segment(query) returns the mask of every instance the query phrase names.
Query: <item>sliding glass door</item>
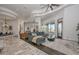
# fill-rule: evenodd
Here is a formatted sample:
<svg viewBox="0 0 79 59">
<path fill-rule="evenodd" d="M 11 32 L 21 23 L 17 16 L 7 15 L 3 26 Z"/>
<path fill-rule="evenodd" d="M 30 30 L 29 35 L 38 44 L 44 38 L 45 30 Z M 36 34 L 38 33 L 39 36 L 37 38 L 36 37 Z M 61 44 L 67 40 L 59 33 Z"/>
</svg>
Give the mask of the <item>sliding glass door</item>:
<svg viewBox="0 0 79 59">
<path fill-rule="evenodd" d="M 58 38 L 62 38 L 63 28 L 63 21 L 62 20 L 58 20 L 57 31 L 57 36 Z"/>
</svg>

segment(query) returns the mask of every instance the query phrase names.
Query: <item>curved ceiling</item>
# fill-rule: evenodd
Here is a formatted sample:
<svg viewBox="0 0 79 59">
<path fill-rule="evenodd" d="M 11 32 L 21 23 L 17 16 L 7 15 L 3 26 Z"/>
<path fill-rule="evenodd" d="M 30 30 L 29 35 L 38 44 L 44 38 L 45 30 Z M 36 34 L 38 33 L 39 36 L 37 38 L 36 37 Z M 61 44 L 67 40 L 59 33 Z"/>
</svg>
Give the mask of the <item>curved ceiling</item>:
<svg viewBox="0 0 79 59">
<path fill-rule="evenodd" d="M 39 9 L 40 5 L 40 4 L 35 5 L 37 4 L 0 4 L 0 15 L 1 19 L 3 15 L 3 17 L 8 17 L 12 18 L 10 17 L 15 18 L 21 18 L 26 19 L 30 17 L 32 13 L 33 10 Z"/>
<path fill-rule="evenodd" d="M 25 19 L 25 20 L 29 18 L 33 15 L 33 11 L 38 10 L 40 10 L 41 6 L 40 8 L 40 4 L 0 4 L 0 19 L 4 18 L 2 19 L 6 18 L 4 17 L 11 19 L 17 19 L 18 18 Z"/>
</svg>

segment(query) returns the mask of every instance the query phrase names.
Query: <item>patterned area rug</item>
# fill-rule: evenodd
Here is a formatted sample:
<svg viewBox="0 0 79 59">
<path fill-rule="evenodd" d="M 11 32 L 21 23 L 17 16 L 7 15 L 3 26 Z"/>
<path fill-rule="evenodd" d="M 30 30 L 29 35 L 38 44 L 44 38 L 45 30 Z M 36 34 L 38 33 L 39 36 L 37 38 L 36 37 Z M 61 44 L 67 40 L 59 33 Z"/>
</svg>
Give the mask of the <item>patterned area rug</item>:
<svg viewBox="0 0 79 59">
<path fill-rule="evenodd" d="M 46 42 L 42 44 L 52 49 L 54 49 L 60 52 L 64 53 L 68 55 L 72 55 L 79 54 L 78 52 L 77 54 L 77 48 L 76 50 L 77 46 L 77 43 L 73 42 L 74 41 L 70 41 L 59 39 L 54 40 L 56 41 L 50 41 L 46 40 Z"/>
</svg>

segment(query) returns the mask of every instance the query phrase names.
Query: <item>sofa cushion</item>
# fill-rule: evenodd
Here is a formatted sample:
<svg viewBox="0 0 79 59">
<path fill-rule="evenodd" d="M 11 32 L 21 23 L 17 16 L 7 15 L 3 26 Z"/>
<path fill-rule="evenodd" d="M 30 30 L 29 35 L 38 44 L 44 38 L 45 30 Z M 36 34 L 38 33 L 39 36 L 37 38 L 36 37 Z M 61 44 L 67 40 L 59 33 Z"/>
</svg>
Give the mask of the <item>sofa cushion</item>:
<svg viewBox="0 0 79 59">
<path fill-rule="evenodd" d="M 3 40 L 4 39 L 0 38 L 0 49 L 3 49 Z"/>
<path fill-rule="evenodd" d="M 44 34 L 44 32 L 36 32 L 38 36 L 43 36 Z"/>
</svg>

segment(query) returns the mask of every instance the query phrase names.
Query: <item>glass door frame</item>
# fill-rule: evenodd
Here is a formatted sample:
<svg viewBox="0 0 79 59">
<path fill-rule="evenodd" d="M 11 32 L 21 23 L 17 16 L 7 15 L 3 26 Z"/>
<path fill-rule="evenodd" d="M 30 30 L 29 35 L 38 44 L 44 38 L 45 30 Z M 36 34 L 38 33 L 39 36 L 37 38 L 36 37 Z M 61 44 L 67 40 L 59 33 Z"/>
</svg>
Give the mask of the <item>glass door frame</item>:
<svg viewBox="0 0 79 59">
<path fill-rule="evenodd" d="M 57 38 L 61 38 L 62 40 L 63 36 L 63 18 L 61 18 L 57 20 Z M 58 26 L 60 22 L 62 24 L 61 31 L 61 36 L 59 36 L 58 30 Z"/>
</svg>

